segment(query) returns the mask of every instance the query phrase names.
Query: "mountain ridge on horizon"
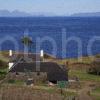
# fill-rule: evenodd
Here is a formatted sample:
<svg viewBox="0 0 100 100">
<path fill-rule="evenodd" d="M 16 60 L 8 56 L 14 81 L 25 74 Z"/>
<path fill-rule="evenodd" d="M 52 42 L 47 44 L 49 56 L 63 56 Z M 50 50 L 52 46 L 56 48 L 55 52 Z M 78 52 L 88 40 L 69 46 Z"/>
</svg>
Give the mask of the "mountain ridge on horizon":
<svg viewBox="0 0 100 100">
<path fill-rule="evenodd" d="M 33 17 L 37 16 L 35 17 L 41 16 L 39 17 L 53 16 L 64 16 L 68 17 L 66 16 L 71 17 L 100 17 L 100 12 L 93 12 L 89 13 L 91 12 L 81 13 L 76 13 L 69 15 L 59 15 L 52 13 L 48 13 L 50 12 L 45 13 L 37 12 L 29 13 L 22 11 L 16 10 L 12 11 L 6 10 L 0 10 L 0 17 Z"/>
<path fill-rule="evenodd" d="M 74 17 L 100 17 L 100 12 L 88 12 L 84 13 L 75 13 L 70 16 Z"/>
<path fill-rule="evenodd" d="M 16 10 L 12 11 L 6 10 L 0 10 L 0 17 L 24 17 L 37 16 L 44 16 L 44 15 L 40 13 L 35 13 L 34 11 L 34 14 L 29 13 L 22 11 Z"/>
</svg>

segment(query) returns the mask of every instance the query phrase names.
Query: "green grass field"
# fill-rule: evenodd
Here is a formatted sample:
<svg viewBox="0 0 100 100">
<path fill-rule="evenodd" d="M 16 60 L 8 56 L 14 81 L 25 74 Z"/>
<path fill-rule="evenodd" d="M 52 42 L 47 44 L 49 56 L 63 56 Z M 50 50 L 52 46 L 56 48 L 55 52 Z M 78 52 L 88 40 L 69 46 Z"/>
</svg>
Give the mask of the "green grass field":
<svg viewBox="0 0 100 100">
<path fill-rule="evenodd" d="M 7 51 L 0 51 L 0 60 L 2 60 L 6 62 L 9 62 L 9 57 L 8 59 L 9 52 Z"/>
<path fill-rule="evenodd" d="M 7 69 L 0 69 L 0 80 L 3 80 L 5 77 L 7 73 Z"/>
<path fill-rule="evenodd" d="M 81 59 L 81 58 L 77 59 L 78 58 L 67 59 L 59 60 L 57 59 L 54 61 L 60 64 L 66 64 L 64 63 L 68 61 L 69 63 L 69 67 L 70 69 L 68 75 L 69 73 L 69 78 L 72 77 L 77 76 L 81 82 L 79 83 L 84 82 L 82 83 L 87 82 L 85 83 L 89 82 L 94 83 L 94 82 L 100 84 L 100 76 L 89 74 L 87 73 L 85 69 L 81 69 L 83 70 L 79 69 L 79 70 L 71 68 L 70 67 L 71 64 L 76 64 L 74 63 L 78 64 L 76 63 L 90 64 L 92 61 L 94 57 L 95 56 L 90 56 L 92 57 L 82 57 L 82 60 L 82 61 L 78 60 Z M 40 86 L 34 87 L 34 89 L 42 91 L 46 91 L 48 93 L 53 94 L 57 92 L 58 92 L 60 91 L 56 88 L 48 87 L 46 84 L 45 87 L 42 83 Z M 4 68 L 4 66 L 0 66 L 0 80 L 3 80 L 7 74 L 8 68 Z M 96 89 L 92 91 L 91 96 L 93 96 L 96 100 L 100 100 L 100 88 L 96 88 Z M 10 84 L 12 87 L 13 85 L 20 86 L 24 86 L 25 83 L 21 81 L 10 81 L 7 83 L 3 83 L 6 84 Z M 0 56 L 0 60 L 2 60 L 6 62 L 6 63 L 9 62 L 8 52 L 6 51 L 2 51 L 4 52 L 0 52 L 1 53 L 6 56 L 3 56 L 5 57 Z M 68 91 L 66 91 L 66 95 L 71 96 L 75 96 L 77 93 L 72 92 Z M 81 66 L 82 65 L 78 66 L 81 67 Z"/>
<path fill-rule="evenodd" d="M 94 89 L 91 94 L 96 100 L 100 100 L 100 87 L 95 89 Z"/>
<path fill-rule="evenodd" d="M 83 71 L 76 70 L 73 70 L 69 71 L 69 77 L 76 76 L 82 81 L 89 81 L 100 82 L 100 76 L 88 74 L 87 72 Z"/>
</svg>

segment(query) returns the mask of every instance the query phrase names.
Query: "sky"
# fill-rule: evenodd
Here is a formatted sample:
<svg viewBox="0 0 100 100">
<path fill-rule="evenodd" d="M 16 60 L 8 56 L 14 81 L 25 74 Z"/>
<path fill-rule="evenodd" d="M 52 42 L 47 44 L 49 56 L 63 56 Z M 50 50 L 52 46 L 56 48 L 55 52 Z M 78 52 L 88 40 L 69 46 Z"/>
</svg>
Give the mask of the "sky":
<svg viewBox="0 0 100 100">
<path fill-rule="evenodd" d="M 45 13 L 50 13 L 58 15 L 69 15 L 74 13 L 87 12 L 100 12 L 100 0 L 0 0 L 0 10 L 5 10 L 3 9 L 11 11 L 16 10 L 24 11 L 30 13 L 36 12 Z"/>
</svg>

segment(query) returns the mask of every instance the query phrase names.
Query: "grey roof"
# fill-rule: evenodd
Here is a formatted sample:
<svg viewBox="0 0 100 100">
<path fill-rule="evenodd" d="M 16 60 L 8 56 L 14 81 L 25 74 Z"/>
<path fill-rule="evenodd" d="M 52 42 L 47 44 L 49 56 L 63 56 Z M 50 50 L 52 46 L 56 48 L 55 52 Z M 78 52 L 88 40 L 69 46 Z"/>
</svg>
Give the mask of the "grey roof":
<svg viewBox="0 0 100 100">
<path fill-rule="evenodd" d="M 34 62 L 30 63 L 19 63 L 12 67 L 9 72 L 25 72 L 25 70 L 32 72 L 37 72 L 36 68 L 36 64 L 39 65 L 40 63 L 40 72 L 47 72 L 48 74 L 49 81 L 50 80 L 56 79 L 59 80 L 67 80 L 67 68 L 66 68 L 63 66 L 56 64 L 58 63 L 50 62 Z"/>
<path fill-rule="evenodd" d="M 36 71 L 36 65 L 38 67 L 39 64 L 40 66 L 40 71 L 44 72 L 51 71 L 52 71 L 52 72 L 56 70 L 57 71 L 62 71 L 60 70 L 64 71 L 67 69 L 63 67 L 65 66 L 58 65 L 57 63 L 53 62 L 42 62 L 36 61 L 38 62 L 26 63 L 18 63 L 17 65 L 13 66 L 11 70 L 13 71 L 24 72 L 24 69 L 30 70 L 32 72 Z"/>
</svg>

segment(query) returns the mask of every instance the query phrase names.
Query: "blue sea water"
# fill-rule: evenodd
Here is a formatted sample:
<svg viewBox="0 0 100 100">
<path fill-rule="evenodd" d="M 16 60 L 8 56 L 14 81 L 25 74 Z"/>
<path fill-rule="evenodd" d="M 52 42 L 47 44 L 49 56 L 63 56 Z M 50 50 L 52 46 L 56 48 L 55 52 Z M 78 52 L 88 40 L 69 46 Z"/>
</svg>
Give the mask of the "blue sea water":
<svg viewBox="0 0 100 100">
<path fill-rule="evenodd" d="M 36 41 L 37 37 L 41 37 L 42 38 L 46 36 L 53 39 L 56 42 L 57 46 L 57 50 L 56 54 L 53 54 L 59 58 L 64 58 L 69 57 L 67 58 L 77 57 L 78 55 L 78 49 L 77 42 L 73 41 L 70 41 L 66 46 L 66 42 L 65 44 L 66 48 L 62 48 L 62 39 L 63 41 L 62 34 L 65 34 L 61 32 L 63 31 L 61 30 L 66 29 L 66 39 L 65 41 L 71 37 L 76 37 L 81 40 L 82 44 L 82 54 L 83 56 L 87 56 L 88 55 L 87 50 L 87 46 L 89 45 L 89 41 L 93 39 L 95 37 L 100 37 L 100 18 L 98 17 L 83 18 L 65 17 L 30 17 L 28 18 L 0 18 L 0 46 L 1 50 L 6 50 L 13 49 L 14 51 L 14 46 L 13 42 L 9 41 L 5 41 L 8 36 L 13 37 L 19 44 L 19 50 L 21 51 L 23 50 L 23 46 L 21 42 L 21 38 L 22 38 L 25 32 L 25 30 L 28 30 L 29 36 L 31 36 L 33 39 L 33 43 L 32 52 L 35 52 L 36 45 Z M 94 55 L 100 53 L 100 39 L 99 39 L 95 41 L 94 40 L 92 47 L 92 54 Z M 50 42 L 49 41 L 45 41 L 41 46 L 41 50 L 42 49 L 46 52 L 52 54 L 52 50 L 53 48 Z M 64 55 L 63 49 L 66 49 L 66 53 Z M 63 56 L 62 54 L 63 51 Z"/>
</svg>

